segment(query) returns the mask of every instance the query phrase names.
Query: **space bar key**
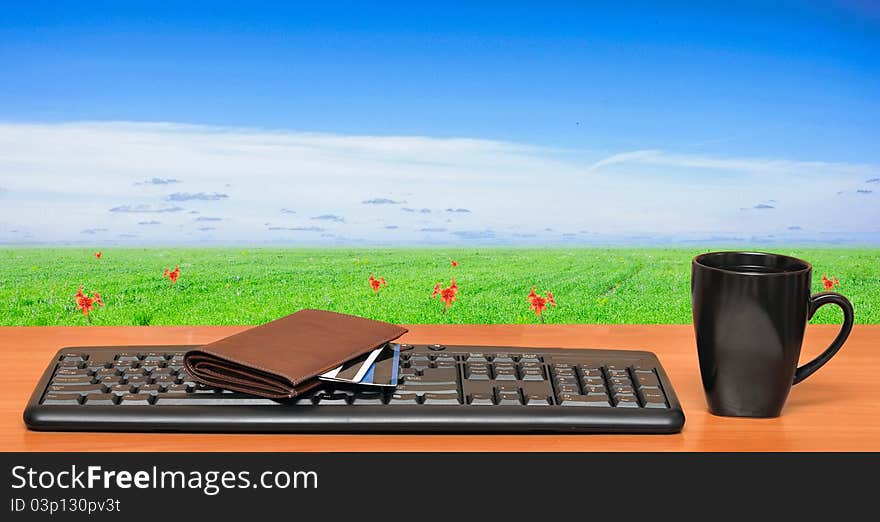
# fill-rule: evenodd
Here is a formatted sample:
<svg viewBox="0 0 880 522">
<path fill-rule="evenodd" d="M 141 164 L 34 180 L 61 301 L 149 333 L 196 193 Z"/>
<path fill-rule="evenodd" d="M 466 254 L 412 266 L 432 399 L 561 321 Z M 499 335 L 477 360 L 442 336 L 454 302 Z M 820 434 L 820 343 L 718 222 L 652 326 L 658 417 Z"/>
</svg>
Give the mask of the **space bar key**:
<svg viewBox="0 0 880 522">
<path fill-rule="evenodd" d="M 198 406 L 241 405 L 278 405 L 278 402 L 268 399 L 245 394 L 181 394 L 169 395 L 159 394 L 156 401 L 156 405 L 163 406 L 175 405 Z"/>
</svg>

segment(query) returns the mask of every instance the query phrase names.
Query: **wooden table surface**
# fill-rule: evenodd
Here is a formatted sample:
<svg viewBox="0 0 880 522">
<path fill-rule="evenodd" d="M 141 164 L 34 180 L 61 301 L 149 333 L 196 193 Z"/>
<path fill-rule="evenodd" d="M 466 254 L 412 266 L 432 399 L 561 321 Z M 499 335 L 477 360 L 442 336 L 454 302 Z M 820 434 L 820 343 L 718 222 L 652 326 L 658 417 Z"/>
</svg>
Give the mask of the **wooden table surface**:
<svg viewBox="0 0 880 522">
<path fill-rule="evenodd" d="M 688 418 L 682 433 L 674 435 L 350 435 L 326 434 L 290 435 L 85 433 L 31 432 L 23 425 L 22 412 L 35 384 L 53 354 L 61 347 L 73 345 L 201 344 L 241 331 L 244 327 L 0 327 L 0 450 L 11 451 L 525 451 L 880 451 L 880 394 L 875 386 L 880 358 L 880 325 L 856 325 L 848 343 L 832 361 L 792 391 L 782 417 L 774 419 L 717 418 L 707 412 L 701 386 L 692 327 L 686 325 L 413 325 L 402 341 L 416 343 L 643 349 L 655 351 L 666 369 Z M 838 326 L 809 326 L 801 362 L 820 354 L 836 333 Z"/>
</svg>

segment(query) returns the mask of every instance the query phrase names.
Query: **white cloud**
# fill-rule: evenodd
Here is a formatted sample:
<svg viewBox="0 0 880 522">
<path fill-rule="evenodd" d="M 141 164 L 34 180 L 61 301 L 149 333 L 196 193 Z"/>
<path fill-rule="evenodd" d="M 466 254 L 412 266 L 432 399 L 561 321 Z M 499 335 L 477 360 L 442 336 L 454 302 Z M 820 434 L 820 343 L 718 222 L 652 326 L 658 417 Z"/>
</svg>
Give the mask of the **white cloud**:
<svg viewBox="0 0 880 522">
<path fill-rule="evenodd" d="M 647 165 L 673 167 L 683 169 L 715 170 L 754 175 L 790 175 L 794 173 L 802 175 L 821 175 L 838 174 L 855 177 L 877 173 L 880 169 L 875 165 L 812 161 L 796 161 L 784 159 L 716 157 L 694 154 L 681 154 L 671 153 L 660 150 L 640 150 L 611 155 L 593 163 L 589 170 L 594 172 L 613 165 Z"/>
<path fill-rule="evenodd" d="M 874 233 L 877 238 L 880 215 L 876 194 L 859 194 L 855 191 L 880 174 L 876 165 L 763 158 L 733 158 L 644 150 L 601 157 L 589 151 L 562 150 L 491 140 L 397 136 L 359 136 L 215 127 L 166 123 L 83 122 L 56 124 L 0 123 L 0 185 L 5 189 L 0 242 L 21 239 L 6 230 L 26 229 L 41 241 L 82 241 L 81 230 L 107 228 L 122 234 L 138 232 L 137 242 L 201 239 L 191 213 L 224 215 L 224 226 L 211 231 L 212 239 L 228 241 L 316 241 L 316 230 L 357 241 L 453 241 L 480 239 L 488 241 L 556 240 L 560 234 L 543 231 L 591 229 L 590 238 L 641 235 L 679 237 L 785 235 L 792 222 L 804 227 L 797 238 L 829 239 Z M 451 229 L 443 224 L 452 209 L 468 220 Z M 152 213 L 162 213 L 162 227 L 137 226 Z M 755 204 L 775 199 L 772 212 L 754 210 Z M 186 192 L 177 189 L 184 184 L 144 183 L 153 179 L 185 181 Z M 387 228 L 387 219 L 399 223 L 400 229 Z M 400 203 L 411 205 L 363 204 L 376 201 Z M 313 227 L 318 217 L 323 227 Z"/>
</svg>

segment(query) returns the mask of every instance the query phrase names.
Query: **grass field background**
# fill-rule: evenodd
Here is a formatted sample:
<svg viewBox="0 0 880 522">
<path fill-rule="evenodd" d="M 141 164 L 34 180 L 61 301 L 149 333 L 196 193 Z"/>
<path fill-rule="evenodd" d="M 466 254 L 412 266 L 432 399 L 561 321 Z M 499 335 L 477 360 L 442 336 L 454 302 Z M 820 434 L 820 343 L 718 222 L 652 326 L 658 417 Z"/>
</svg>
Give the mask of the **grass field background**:
<svg viewBox="0 0 880 522">
<path fill-rule="evenodd" d="M 532 286 L 553 292 L 559 305 L 545 313 L 547 323 L 689 323 L 691 319 L 689 296 L 690 259 L 702 249 L 493 249 L 253 249 L 231 248 L 103 249 L 103 259 L 93 257 L 94 249 L 66 248 L 5 248 L 0 251 L 0 325 L 84 325 L 87 320 L 75 308 L 73 296 L 81 283 L 87 292 L 99 292 L 107 305 L 92 313 L 92 325 L 147 325 L 258 324 L 306 307 L 334 310 L 399 323 L 537 323 L 526 297 Z M 840 292 L 848 296 L 855 306 L 857 323 L 880 323 L 880 249 L 828 249 L 776 250 L 812 261 L 814 268 L 813 290 L 820 291 L 823 272 L 840 278 Z M 453 274 L 459 287 L 458 301 L 444 314 L 441 301 L 429 297 L 436 281 L 447 284 Z M 835 307 L 824 307 L 812 322 L 839 323 L 841 314 Z M 367 284 L 370 273 L 387 278 L 388 286 L 375 295 Z M 173 288 L 162 276 L 163 268 L 180 265 L 181 277 Z M 461 263 L 453 270 L 451 258 Z"/>
</svg>

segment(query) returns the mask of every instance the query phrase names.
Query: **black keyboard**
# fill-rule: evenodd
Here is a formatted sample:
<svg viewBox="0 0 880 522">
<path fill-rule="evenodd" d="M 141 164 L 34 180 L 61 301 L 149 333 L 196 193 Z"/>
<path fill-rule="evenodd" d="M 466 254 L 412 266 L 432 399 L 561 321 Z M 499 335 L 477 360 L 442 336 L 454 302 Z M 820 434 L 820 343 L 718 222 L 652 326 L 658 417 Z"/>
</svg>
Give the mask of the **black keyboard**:
<svg viewBox="0 0 880 522">
<path fill-rule="evenodd" d="M 475 346 L 401 345 L 400 384 L 392 391 L 380 392 L 351 387 L 323 385 L 295 399 L 279 401 L 208 387 L 194 381 L 183 367 L 183 355 L 191 346 L 74 347 L 62 349 L 48 365 L 23 414 L 28 427 L 35 430 L 79 431 L 290 432 L 434 432 L 677 433 L 683 428 L 684 414 L 666 374 L 653 352 L 587 349 L 559 349 Z"/>
</svg>

